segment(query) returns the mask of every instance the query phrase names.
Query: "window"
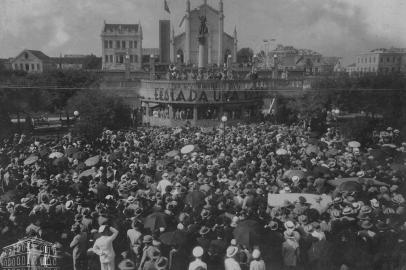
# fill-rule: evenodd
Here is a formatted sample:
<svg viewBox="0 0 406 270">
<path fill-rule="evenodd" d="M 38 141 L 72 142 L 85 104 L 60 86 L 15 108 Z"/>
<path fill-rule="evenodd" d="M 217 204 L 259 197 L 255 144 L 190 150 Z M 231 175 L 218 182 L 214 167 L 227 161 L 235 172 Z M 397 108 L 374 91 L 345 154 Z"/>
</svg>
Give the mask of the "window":
<svg viewBox="0 0 406 270">
<path fill-rule="evenodd" d="M 130 55 L 130 63 L 133 63 L 134 57 L 133 59 L 133 55 Z"/>
<path fill-rule="evenodd" d="M 18 64 L 16 64 L 14 66 L 16 71 L 17 69 L 18 71 Z"/>
<path fill-rule="evenodd" d="M 124 56 L 122 55 L 120 55 L 119 58 L 120 61 L 119 61 L 121 64 L 124 63 Z"/>
<path fill-rule="evenodd" d="M 375 64 L 376 59 L 377 58 L 373 57 L 373 61 Z"/>
<path fill-rule="evenodd" d="M 138 61 L 138 55 L 134 55 L 134 62 L 137 63 Z"/>
<path fill-rule="evenodd" d="M 108 55 L 105 55 L 105 63 L 108 63 L 109 58 Z"/>
<path fill-rule="evenodd" d="M 29 58 L 29 56 L 27 52 L 25 53 L 24 54 L 24 58 L 27 59 Z"/>
<path fill-rule="evenodd" d="M 390 62 L 390 58 L 388 56 L 387 58 L 387 62 Z"/>
<path fill-rule="evenodd" d="M 40 64 L 37 64 L 37 70 L 40 70 Z"/>
<path fill-rule="evenodd" d="M 137 48 L 137 41 L 134 41 L 134 48 Z"/>
<path fill-rule="evenodd" d="M 28 71 L 29 71 L 29 64 L 25 64 L 25 70 Z"/>
<path fill-rule="evenodd" d="M 108 40 L 105 40 L 104 43 L 104 48 L 106 48 L 107 49 L 109 44 L 107 43 L 109 43 Z"/>
<path fill-rule="evenodd" d="M 120 41 L 116 41 L 116 48 L 119 49 L 120 47 Z"/>
<path fill-rule="evenodd" d="M 111 40 L 109 40 L 108 44 L 109 42 L 109 48 L 113 48 L 113 41 Z"/>
<path fill-rule="evenodd" d="M 24 70 L 24 67 L 22 63 L 20 63 L 20 70 Z"/>
<path fill-rule="evenodd" d="M 129 48 L 133 48 L 133 41 L 129 41 Z"/>
<path fill-rule="evenodd" d="M 35 68 L 34 64 L 31 64 L 31 70 L 35 70 Z"/>
<path fill-rule="evenodd" d="M 109 59 L 110 57 L 110 61 L 108 62 L 113 63 L 113 55 L 110 55 Z"/>
<path fill-rule="evenodd" d="M 126 47 L 126 41 L 122 41 L 122 48 L 125 49 Z"/>
</svg>

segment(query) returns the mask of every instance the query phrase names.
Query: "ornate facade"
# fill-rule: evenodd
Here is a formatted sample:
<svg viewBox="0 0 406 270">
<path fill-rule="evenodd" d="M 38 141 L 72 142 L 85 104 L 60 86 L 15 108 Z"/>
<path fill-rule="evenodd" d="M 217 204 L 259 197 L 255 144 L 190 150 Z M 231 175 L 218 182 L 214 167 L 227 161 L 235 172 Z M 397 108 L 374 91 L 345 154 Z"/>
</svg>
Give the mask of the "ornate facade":
<svg viewBox="0 0 406 270">
<path fill-rule="evenodd" d="M 206 16 L 208 30 L 206 51 L 207 61 L 208 65 L 216 65 L 221 66 L 225 63 L 236 61 L 237 47 L 237 32 L 235 28 L 233 35 L 230 35 L 224 32 L 224 13 L 223 0 L 219 0 L 219 9 L 217 10 L 207 4 L 207 0 L 204 1 L 198 8 L 191 10 L 190 0 L 186 0 L 186 12 L 181 22 L 181 27 L 183 28 L 183 32 L 176 36 L 174 31 L 172 28 L 171 39 L 171 44 L 170 48 L 171 52 L 171 62 L 175 62 L 196 65 L 198 64 L 199 50 L 198 52 L 199 43 L 198 41 L 200 25 L 200 16 Z M 232 58 L 228 59 L 230 54 Z"/>
</svg>

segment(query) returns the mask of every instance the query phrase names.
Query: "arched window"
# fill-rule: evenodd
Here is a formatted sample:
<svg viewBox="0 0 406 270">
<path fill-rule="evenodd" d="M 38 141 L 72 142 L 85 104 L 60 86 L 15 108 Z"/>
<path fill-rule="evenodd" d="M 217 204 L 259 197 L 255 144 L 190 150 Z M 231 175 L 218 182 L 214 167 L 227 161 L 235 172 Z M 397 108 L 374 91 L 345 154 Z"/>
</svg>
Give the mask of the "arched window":
<svg viewBox="0 0 406 270">
<path fill-rule="evenodd" d="M 184 55 L 183 50 L 179 49 L 177 50 L 176 61 L 178 63 L 184 63 Z"/>
<path fill-rule="evenodd" d="M 230 49 L 226 49 L 224 56 L 224 63 L 227 63 L 228 60 L 228 56 L 231 55 L 231 50 Z"/>
</svg>

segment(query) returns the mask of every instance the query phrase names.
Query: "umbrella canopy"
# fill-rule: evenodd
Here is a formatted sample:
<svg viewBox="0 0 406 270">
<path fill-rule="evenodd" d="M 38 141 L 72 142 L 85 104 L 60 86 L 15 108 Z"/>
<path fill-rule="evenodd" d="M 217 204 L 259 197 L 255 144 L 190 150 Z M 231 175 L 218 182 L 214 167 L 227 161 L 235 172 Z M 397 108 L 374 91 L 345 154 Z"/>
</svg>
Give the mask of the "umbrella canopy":
<svg viewBox="0 0 406 270">
<path fill-rule="evenodd" d="M 180 230 L 176 230 L 171 232 L 166 232 L 162 234 L 159 238 L 162 242 L 164 244 L 169 246 L 176 245 L 182 245 L 186 243 L 187 239 L 187 237 L 186 232 Z"/>
<path fill-rule="evenodd" d="M 374 179 L 372 178 L 363 178 L 351 177 L 349 178 L 344 178 L 331 180 L 327 181 L 327 183 L 333 186 L 339 187 L 342 184 L 348 182 L 355 182 L 359 184 L 363 184 L 377 186 L 389 185 L 385 183 Z"/>
<path fill-rule="evenodd" d="M 30 165 L 34 163 L 38 160 L 38 156 L 34 155 L 30 156 L 26 159 L 25 159 L 23 163 L 25 164 L 23 165 Z"/>
<path fill-rule="evenodd" d="M 46 156 L 50 153 L 50 149 L 47 147 L 42 147 L 44 148 L 40 149 L 39 154 L 41 157 L 45 157 Z"/>
<path fill-rule="evenodd" d="M 82 172 L 78 175 L 78 178 L 90 176 L 94 176 L 96 175 L 96 171 L 92 168 L 93 169 L 89 169 Z"/>
<path fill-rule="evenodd" d="M 181 149 L 181 153 L 184 154 L 188 154 L 194 151 L 195 147 L 194 145 L 187 145 L 185 146 Z"/>
<path fill-rule="evenodd" d="M 66 156 L 71 156 L 75 153 L 79 151 L 77 148 L 75 148 L 71 147 L 73 148 L 68 148 L 65 152 Z"/>
<path fill-rule="evenodd" d="M 330 169 L 324 166 L 317 166 L 313 168 L 312 172 L 313 176 L 318 177 L 322 176 L 326 174 L 330 174 L 331 173 Z"/>
<path fill-rule="evenodd" d="M 146 229 L 150 229 L 152 233 L 153 232 L 157 229 L 162 228 L 160 227 L 166 228 L 167 226 L 167 216 L 165 213 L 161 212 L 154 212 L 146 217 L 144 221 L 144 228 Z"/>
<path fill-rule="evenodd" d="M 356 141 L 350 141 L 349 143 L 348 141 L 348 146 L 354 148 L 358 148 L 362 145 L 358 142 Z"/>
<path fill-rule="evenodd" d="M 289 154 L 288 153 L 288 151 L 284 149 L 278 149 L 276 152 L 276 154 L 280 156 L 285 155 Z"/>
<path fill-rule="evenodd" d="M 251 248 L 255 245 L 258 245 L 262 243 L 263 237 L 263 229 L 261 225 L 257 222 L 253 220 L 244 220 L 246 221 L 241 221 L 234 230 L 233 233 L 234 237 L 239 245 L 240 244 L 241 244 Z"/>
<path fill-rule="evenodd" d="M 347 181 L 342 183 L 338 186 L 338 190 L 341 191 L 354 192 L 358 192 L 362 190 L 362 188 L 361 184 L 355 181 Z"/>
<path fill-rule="evenodd" d="M 60 152 L 54 152 L 50 154 L 49 157 L 49 158 L 53 159 L 56 158 L 60 158 L 64 156 L 64 154 Z"/>
<path fill-rule="evenodd" d="M 174 157 L 179 154 L 179 151 L 177 150 L 173 150 L 167 153 L 166 154 L 167 157 Z"/>
<path fill-rule="evenodd" d="M 315 154 L 319 153 L 320 150 L 318 146 L 314 145 L 309 145 L 305 150 L 306 154 L 309 155 L 313 153 Z"/>
<path fill-rule="evenodd" d="M 290 179 L 295 176 L 297 176 L 300 178 L 298 179 L 302 179 L 306 176 L 306 172 L 299 170 L 287 170 L 283 175 L 284 178 L 288 178 Z"/>
<path fill-rule="evenodd" d="M 68 164 L 69 162 L 68 158 L 64 156 L 59 158 L 58 158 L 54 160 L 53 160 L 52 164 L 55 166 L 64 166 Z"/>
<path fill-rule="evenodd" d="M 86 160 L 85 162 L 86 166 L 90 167 L 94 166 L 98 164 L 100 160 L 100 157 L 99 156 L 95 156 L 87 159 Z"/>
<path fill-rule="evenodd" d="M 186 203 L 193 207 L 194 208 L 196 208 L 205 204 L 204 198 L 205 200 L 205 195 L 203 192 L 195 190 L 196 191 L 189 192 L 186 197 Z"/>
<path fill-rule="evenodd" d="M 78 160 L 81 161 L 86 160 L 88 158 L 88 154 L 86 152 L 80 151 L 79 152 L 75 152 L 72 156 L 73 158 Z"/>
</svg>

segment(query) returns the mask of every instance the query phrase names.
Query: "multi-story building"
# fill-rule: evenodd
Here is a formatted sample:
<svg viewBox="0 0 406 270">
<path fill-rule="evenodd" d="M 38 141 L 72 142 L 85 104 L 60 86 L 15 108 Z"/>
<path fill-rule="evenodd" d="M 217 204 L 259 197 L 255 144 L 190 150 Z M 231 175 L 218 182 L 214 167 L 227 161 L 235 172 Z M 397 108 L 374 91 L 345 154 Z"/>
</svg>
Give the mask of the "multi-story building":
<svg viewBox="0 0 406 270">
<path fill-rule="evenodd" d="M 352 74 L 381 74 L 398 73 L 406 70 L 405 66 L 406 62 L 405 63 L 406 50 L 404 49 L 392 48 L 388 49 L 382 48 L 378 48 L 380 49 L 375 49 L 368 52 L 362 53 L 356 56 L 355 61 L 355 69 Z"/>
<path fill-rule="evenodd" d="M 102 46 L 102 70 L 124 70 L 128 69 L 133 70 L 141 70 L 142 52 L 142 44 L 143 36 L 141 24 L 109 24 L 105 23 L 101 34 Z"/>
<path fill-rule="evenodd" d="M 13 70 L 22 70 L 31 73 L 37 73 L 52 69 L 54 69 L 56 66 L 55 62 L 51 58 L 40 51 L 34 50 L 29 50 L 25 49 L 11 61 L 11 66 Z"/>
</svg>

